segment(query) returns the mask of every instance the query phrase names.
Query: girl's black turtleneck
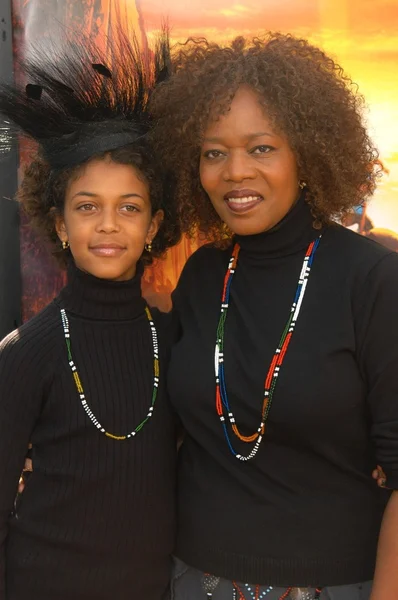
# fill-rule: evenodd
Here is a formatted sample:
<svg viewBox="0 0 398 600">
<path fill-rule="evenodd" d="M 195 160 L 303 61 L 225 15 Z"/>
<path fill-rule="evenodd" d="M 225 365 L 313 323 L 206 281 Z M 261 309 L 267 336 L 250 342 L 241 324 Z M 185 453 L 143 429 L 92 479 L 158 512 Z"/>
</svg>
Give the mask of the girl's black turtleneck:
<svg viewBox="0 0 398 600">
<path fill-rule="evenodd" d="M 159 391 L 153 417 L 134 438 L 124 441 L 115 441 L 104 436 L 91 424 L 80 403 L 68 363 L 59 307 L 65 308 L 69 319 L 72 351 L 91 410 L 111 433 L 126 434 L 144 419 L 151 403 L 153 380 L 153 354 L 151 334 L 140 289 L 142 270 L 129 282 L 112 282 L 95 278 L 70 265 L 66 286 L 55 301 L 29 322 L 6 338 L 0 346 L 0 597 L 9 600 L 129 600 L 133 598 L 161 600 L 168 584 L 174 537 L 175 448 L 174 427 L 165 392 L 165 357 L 167 350 L 162 328 L 157 319 L 161 363 Z M 33 444 L 33 473 L 13 512 L 15 492 L 29 441 Z"/>
<path fill-rule="evenodd" d="M 348 584 L 372 579 L 379 529 L 388 492 L 377 487 L 370 474 L 377 463 L 385 468 L 389 486 L 398 489 L 398 255 L 336 224 L 325 229 L 315 257 L 300 315 L 277 385 L 263 443 L 255 459 L 241 463 L 229 451 L 215 407 L 214 349 L 222 289 L 231 250 L 204 246 L 189 259 L 174 295 L 174 308 L 179 321 L 179 337 L 172 353 L 168 384 L 172 402 L 180 416 L 186 433 L 179 459 L 179 491 L 177 556 L 197 569 L 227 578 L 249 583 L 292 586 Z M 235 237 L 242 247 L 231 287 L 230 306 L 226 322 L 224 363 L 228 396 L 240 430 L 250 436 L 259 426 L 265 376 L 290 312 L 306 248 L 321 232 L 314 229 L 310 210 L 302 197 L 283 221 L 267 233 Z M 234 445 L 241 454 L 248 454 L 252 446 L 241 442 L 232 434 Z"/>
</svg>

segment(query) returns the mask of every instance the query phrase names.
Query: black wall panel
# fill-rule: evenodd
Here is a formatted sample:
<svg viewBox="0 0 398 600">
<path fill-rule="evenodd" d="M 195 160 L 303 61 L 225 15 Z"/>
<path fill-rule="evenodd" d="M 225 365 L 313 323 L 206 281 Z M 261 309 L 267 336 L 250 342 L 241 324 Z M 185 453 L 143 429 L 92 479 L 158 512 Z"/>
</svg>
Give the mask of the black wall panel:
<svg viewBox="0 0 398 600">
<path fill-rule="evenodd" d="M 18 156 L 17 149 L 13 148 L 10 152 L 0 156 L 0 339 L 4 337 L 7 333 L 19 325 L 21 320 L 21 289 L 18 206 L 14 199 L 17 183 L 17 174 Z M 13 76 L 12 20 L 11 15 L 11 0 L 0 0 L 0 79 L 11 81 Z M 0 127 L 0 136 L 7 133 Z"/>
</svg>

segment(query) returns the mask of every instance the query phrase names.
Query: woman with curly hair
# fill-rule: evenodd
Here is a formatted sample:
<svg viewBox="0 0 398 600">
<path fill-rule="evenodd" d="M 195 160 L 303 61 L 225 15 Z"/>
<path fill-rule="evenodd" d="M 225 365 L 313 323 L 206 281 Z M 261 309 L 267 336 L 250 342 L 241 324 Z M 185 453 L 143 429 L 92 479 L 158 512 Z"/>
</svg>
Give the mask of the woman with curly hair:
<svg viewBox="0 0 398 600">
<path fill-rule="evenodd" d="M 147 101 L 155 83 L 154 72 L 164 74 L 167 45 L 161 44 L 152 62 L 122 35 L 108 56 L 112 71 L 87 46 L 67 44 L 63 54 L 49 60 L 48 54 L 35 56 L 26 66 L 27 88 L 1 87 L 0 112 L 14 127 L 39 144 L 39 153 L 25 173 L 19 196 L 24 208 L 68 270 L 68 284 L 43 311 L 4 339 L 0 345 L 0 598 L 7 600 L 128 600 L 132 599 L 161 600 L 168 589 L 174 534 L 174 513 L 176 444 L 173 416 L 167 401 L 165 386 L 165 361 L 168 353 L 163 320 L 147 306 L 141 294 L 142 266 L 178 240 L 172 195 L 149 140 Z M 34 471 L 14 507 L 15 493 L 28 442 L 32 442 Z"/>
<path fill-rule="evenodd" d="M 179 512 L 175 571 L 172 586 L 172 599 L 257 600 L 297 599 L 346 600 L 388 600 L 398 597 L 398 493 L 377 488 L 369 476 L 375 463 L 383 467 L 389 488 L 398 489 L 398 255 L 336 223 L 373 194 L 378 174 L 377 153 L 364 127 L 362 97 L 341 67 L 319 49 L 289 35 L 276 34 L 248 42 L 239 37 L 227 48 L 201 40 L 186 42 L 175 56 L 176 74 L 156 90 L 151 108 L 157 120 L 156 138 L 163 161 L 177 172 L 177 199 L 184 229 L 211 240 L 188 260 L 173 297 L 178 333 L 169 371 L 169 392 L 186 432 L 179 459 Z"/>
</svg>

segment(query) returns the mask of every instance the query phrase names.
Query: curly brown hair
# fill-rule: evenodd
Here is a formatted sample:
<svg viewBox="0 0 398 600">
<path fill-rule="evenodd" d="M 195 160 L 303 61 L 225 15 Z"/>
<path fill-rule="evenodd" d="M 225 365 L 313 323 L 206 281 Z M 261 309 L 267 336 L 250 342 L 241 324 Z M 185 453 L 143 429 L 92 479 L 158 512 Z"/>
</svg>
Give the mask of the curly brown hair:
<svg viewBox="0 0 398 600">
<path fill-rule="evenodd" d="M 157 234 L 152 243 L 152 252 L 143 251 L 142 259 L 145 264 L 150 264 L 154 258 L 162 256 L 167 249 L 177 243 L 181 236 L 174 197 L 174 192 L 170 177 L 160 167 L 154 157 L 151 149 L 145 142 L 129 145 L 92 156 L 87 162 L 67 169 L 57 170 L 52 170 L 40 152 L 25 170 L 23 179 L 17 194 L 17 198 L 21 203 L 33 226 L 50 242 L 54 255 L 61 266 L 65 267 L 71 252 L 63 250 L 55 228 L 55 215 L 63 213 L 66 190 L 69 183 L 80 175 L 86 164 L 92 160 L 108 157 L 115 163 L 132 166 L 148 185 L 153 214 L 161 208 L 164 212 L 164 218 Z"/>
<path fill-rule="evenodd" d="M 362 117 L 364 102 L 355 85 L 338 64 L 321 50 L 302 39 L 278 33 L 269 33 L 263 38 L 255 38 L 250 41 L 238 36 L 227 48 L 203 39 L 196 40 L 191 38 L 178 47 L 174 55 L 174 75 L 167 81 L 159 85 L 152 98 L 152 112 L 157 122 L 154 134 L 161 158 L 177 174 L 176 197 L 183 230 L 192 233 L 200 229 L 210 241 L 225 238 L 225 228 L 200 183 L 199 174 L 200 147 L 203 134 L 210 120 L 227 112 L 238 88 L 245 84 L 255 90 L 275 128 L 285 135 L 296 157 L 299 176 L 308 186 L 306 196 L 318 225 L 343 216 L 356 206 L 363 204 L 374 191 L 377 178 L 382 170 L 376 149 L 369 138 Z"/>
</svg>

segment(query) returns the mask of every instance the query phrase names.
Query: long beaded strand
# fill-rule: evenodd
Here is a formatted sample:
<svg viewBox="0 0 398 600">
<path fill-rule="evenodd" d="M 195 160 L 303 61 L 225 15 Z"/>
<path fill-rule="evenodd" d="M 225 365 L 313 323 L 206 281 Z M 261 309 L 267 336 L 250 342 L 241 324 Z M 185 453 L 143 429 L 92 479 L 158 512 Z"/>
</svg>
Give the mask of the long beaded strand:
<svg viewBox="0 0 398 600">
<path fill-rule="evenodd" d="M 289 317 L 272 360 L 265 380 L 263 401 L 260 425 L 255 433 L 249 436 L 244 436 L 237 427 L 235 417 L 230 407 L 226 388 L 224 364 L 224 344 L 225 326 L 229 305 L 231 284 L 238 262 L 240 247 L 237 243 L 233 249 L 225 277 L 222 295 L 220 316 L 217 331 L 217 337 L 215 347 L 216 407 L 228 446 L 232 454 L 241 461 L 247 461 L 254 458 L 257 453 L 264 435 L 266 422 L 268 418 L 276 385 L 298 318 L 304 297 L 315 253 L 318 247 L 321 236 L 309 244 L 306 252 L 300 273 L 296 291 Z M 244 456 L 236 452 L 230 439 L 224 414 L 225 407 L 233 433 L 242 441 L 248 443 L 255 442 L 250 454 Z"/>
<path fill-rule="evenodd" d="M 61 316 L 67 350 L 69 365 L 71 369 L 75 384 L 82 406 L 90 420 L 97 429 L 106 436 L 117 441 L 122 441 L 134 437 L 144 426 L 153 415 L 154 408 L 156 401 L 159 382 L 159 354 L 157 334 L 156 328 L 150 310 L 146 306 L 145 311 L 150 327 L 152 340 L 154 361 L 154 374 L 153 389 L 150 407 L 146 416 L 139 424 L 136 428 L 126 435 L 116 435 L 107 431 L 98 420 L 91 410 L 86 398 L 78 372 L 72 356 L 71 349 L 70 331 L 69 322 L 65 309 L 60 309 Z"/>
</svg>

